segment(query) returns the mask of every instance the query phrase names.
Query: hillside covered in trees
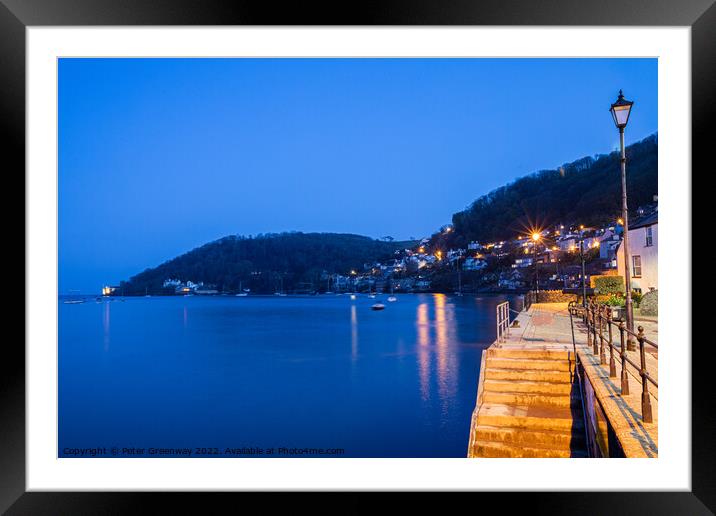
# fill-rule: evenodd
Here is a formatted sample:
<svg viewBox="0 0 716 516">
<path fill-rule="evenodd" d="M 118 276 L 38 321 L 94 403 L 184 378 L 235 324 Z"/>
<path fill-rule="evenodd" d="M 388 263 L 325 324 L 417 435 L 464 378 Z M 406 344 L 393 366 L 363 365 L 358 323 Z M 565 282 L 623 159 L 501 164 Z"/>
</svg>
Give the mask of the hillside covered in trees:
<svg viewBox="0 0 716 516">
<path fill-rule="evenodd" d="M 132 277 L 128 282 L 122 282 L 120 292 L 128 295 L 149 293 L 173 293 L 172 289 L 164 289 L 163 284 L 166 279 L 200 282 L 211 285 L 218 290 L 232 292 L 247 288 L 256 293 L 273 293 L 282 287 L 286 291 L 307 290 L 318 287 L 323 272 L 347 274 L 351 269 L 362 270 L 363 264 L 390 259 L 394 251 L 416 243 L 379 240 L 352 234 L 290 232 L 286 233 L 260 235 L 253 237 L 229 236 L 207 244 Z"/>
<path fill-rule="evenodd" d="M 553 170 L 544 170 L 522 177 L 479 198 L 466 209 L 454 214 L 452 219 L 454 231 L 450 233 L 448 245 L 461 246 L 472 240 L 483 242 L 508 239 L 525 232 L 526 228 L 538 226 L 545 227 L 556 224 L 573 224 L 598 225 L 614 221 L 621 214 L 621 177 L 619 152 L 582 158 Z M 658 138 L 655 134 L 626 148 L 627 166 L 627 188 L 630 212 L 639 206 L 650 203 L 658 190 Z"/>
<path fill-rule="evenodd" d="M 163 288 L 164 280 L 171 279 L 204 283 L 219 291 L 235 292 L 242 288 L 258 293 L 271 293 L 281 289 L 287 291 L 313 291 L 326 280 L 324 273 L 346 275 L 352 269 L 362 271 L 364 264 L 385 261 L 395 256 L 394 251 L 416 246 L 418 242 L 394 242 L 390 239 L 378 240 L 351 234 L 290 232 L 260 235 L 253 237 L 229 236 L 202 246 L 151 269 L 147 269 L 121 284 L 120 292 L 128 295 L 150 293 L 173 293 L 173 288 Z M 434 233 L 428 248 L 437 249 L 465 248 L 470 241 L 486 242 L 511 239 L 533 227 L 547 227 L 558 224 L 583 224 L 589 226 L 613 222 L 621 215 L 621 187 L 619 153 L 582 158 L 553 170 L 544 170 L 523 177 L 480 197 L 466 209 L 453 215 L 453 231 Z M 655 134 L 627 148 L 627 182 L 630 210 L 652 202 L 658 188 L 658 138 Z"/>
</svg>

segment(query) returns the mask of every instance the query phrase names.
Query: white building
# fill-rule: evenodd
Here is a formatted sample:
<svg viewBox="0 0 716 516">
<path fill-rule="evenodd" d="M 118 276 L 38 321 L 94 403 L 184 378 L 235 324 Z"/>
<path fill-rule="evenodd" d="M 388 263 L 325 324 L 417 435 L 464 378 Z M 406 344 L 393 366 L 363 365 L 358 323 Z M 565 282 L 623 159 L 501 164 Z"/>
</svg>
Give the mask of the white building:
<svg viewBox="0 0 716 516">
<path fill-rule="evenodd" d="M 631 283 L 632 289 L 639 290 L 643 293 L 658 289 L 658 211 L 654 211 L 638 218 L 630 225 L 629 234 L 629 248 L 631 272 Z M 620 245 L 617 254 L 617 265 L 619 275 L 624 276 L 624 258 L 623 245 Z"/>
<path fill-rule="evenodd" d="M 512 265 L 513 268 L 522 268 L 529 267 L 533 264 L 533 260 L 532 257 L 527 257 L 523 258 L 517 258 L 513 264 Z"/>
</svg>

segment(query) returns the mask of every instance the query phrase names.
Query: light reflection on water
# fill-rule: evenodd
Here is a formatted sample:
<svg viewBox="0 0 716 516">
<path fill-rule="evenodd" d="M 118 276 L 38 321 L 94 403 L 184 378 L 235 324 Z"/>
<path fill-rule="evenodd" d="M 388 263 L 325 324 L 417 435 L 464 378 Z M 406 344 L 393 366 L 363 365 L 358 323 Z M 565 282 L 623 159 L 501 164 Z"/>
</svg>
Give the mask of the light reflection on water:
<svg viewBox="0 0 716 516">
<path fill-rule="evenodd" d="M 423 401 L 429 400 L 429 386 L 430 364 L 431 352 L 429 348 L 430 344 L 429 330 L 428 307 L 428 303 L 420 303 L 417 308 L 417 320 L 418 342 L 419 370 L 421 397 Z"/>
<path fill-rule="evenodd" d="M 471 413 L 474 407 L 481 351 L 494 340 L 494 307 L 502 298 L 428 294 L 400 296 L 383 311 L 370 311 L 373 300 L 361 295 L 353 302 L 346 296 L 287 297 L 131 298 L 124 303 L 106 302 L 59 306 L 59 448 L 129 443 L 133 446 L 329 446 L 345 448 L 347 457 L 464 457 Z"/>
<path fill-rule="evenodd" d="M 355 305 L 351 305 L 351 356 L 353 363 L 357 359 L 358 347 L 358 329 L 357 312 L 357 308 Z"/>
<path fill-rule="evenodd" d="M 103 334 L 104 350 L 107 351 L 109 350 L 110 342 L 110 302 L 103 302 Z"/>
</svg>

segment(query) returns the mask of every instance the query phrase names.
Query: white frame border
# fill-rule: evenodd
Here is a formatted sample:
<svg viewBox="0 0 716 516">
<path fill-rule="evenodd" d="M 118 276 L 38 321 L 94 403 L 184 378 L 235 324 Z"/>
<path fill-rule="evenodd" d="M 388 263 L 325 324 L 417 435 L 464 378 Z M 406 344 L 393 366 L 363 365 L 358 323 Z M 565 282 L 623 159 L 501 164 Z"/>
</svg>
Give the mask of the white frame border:
<svg viewBox="0 0 716 516">
<path fill-rule="evenodd" d="M 27 38 L 26 315 L 26 358 L 27 490 L 425 490 L 691 490 L 691 338 L 686 343 L 680 325 L 691 327 L 691 284 L 682 280 L 691 277 L 690 200 L 691 174 L 691 114 L 682 107 L 691 104 L 690 27 L 652 28 L 540 27 L 506 28 L 353 27 L 347 28 L 161 27 L 123 28 L 27 27 Z M 195 459 L 79 459 L 57 458 L 56 426 L 57 416 L 57 297 L 46 286 L 57 285 L 57 58 L 73 56 L 114 57 L 307 57 L 659 57 L 659 192 L 662 245 L 659 268 L 680 274 L 660 274 L 661 305 L 660 338 L 661 377 L 660 424 L 660 454 L 658 459 L 604 459 L 582 460 L 529 459 Z M 681 343 L 681 350 L 663 343 Z"/>
</svg>

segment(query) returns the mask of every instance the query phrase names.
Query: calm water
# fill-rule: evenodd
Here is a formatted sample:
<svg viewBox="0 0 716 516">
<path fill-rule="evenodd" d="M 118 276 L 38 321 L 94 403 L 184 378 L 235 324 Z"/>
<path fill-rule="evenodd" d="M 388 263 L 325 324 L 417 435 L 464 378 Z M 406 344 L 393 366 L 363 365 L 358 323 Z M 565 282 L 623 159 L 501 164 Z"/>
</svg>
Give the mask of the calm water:
<svg viewBox="0 0 716 516">
<path fill-rule="evenodd" d="M 471 413 L 475 403 L 481 351 L 495 339 L 495 306 L 504 296 L 399 295 L 395 303 L 360 296 L 353 302 L 348 296 L 280 297 L 158 297 L 59 305 L 59 456 L 72 456 L 78 448 L 105 448 L 105 455 L 132 456 L 128 448 L 140 448 L 139 456 L 153 456 L 151 449 L 188 448 L 196 455 L 250 456 L 259 448 L 279 456 L 278 448 L 343 449 L 346 457 L 465 457 Z M 369 306 L 378 300 L 388 305 L 384 311 L 374 313 Z"/>
</svg>

